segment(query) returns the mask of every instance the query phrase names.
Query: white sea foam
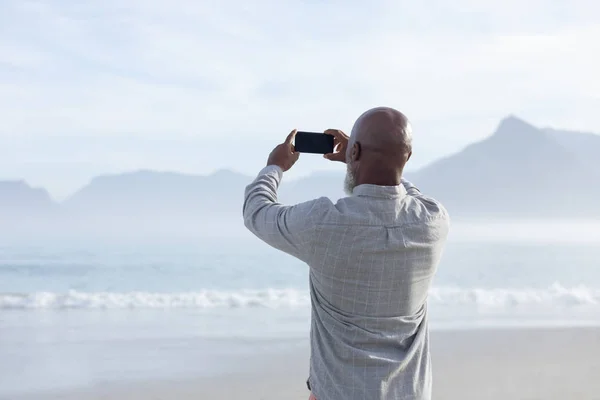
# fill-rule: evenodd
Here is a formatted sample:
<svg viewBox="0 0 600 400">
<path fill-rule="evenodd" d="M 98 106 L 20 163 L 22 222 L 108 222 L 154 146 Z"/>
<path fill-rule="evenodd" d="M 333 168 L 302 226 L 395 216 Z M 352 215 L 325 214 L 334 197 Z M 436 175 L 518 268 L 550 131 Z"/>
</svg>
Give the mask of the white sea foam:
<svg viewBox="0 0 600 400">
<path fill-rule="evenodd" d="M 116 309 L 139 308 L 191 308 L 202 309 L 219 307 L 224 308 L 236 308 L 251 307 L 276 308 L 305 306 L 310 302 L 307 293 L 291 289 L 266 289 L 264 290 L 251 290 L 229 291 L 205 290 L 194 292 L 164 293 L 140 292 L 126 292 L 122 293 L 106 292 L 88 292 L 70 291 L 65 293 L 39 292 L 27 294 L 14 293 L 8 294 L 0 294 L 0 309 Z"/>
<path fill-rule="evenodd" d="M 449 305 L 472 305 L 481 308 L 513 308 L 525 306 L 571 307 L 589 305 L 600 306 L 600 289 L 594 289 L 583 286 L 565 287 L 558 283 L 556 283 L 545 289 L 535 289 L 531 288 L 521 289 L 467 289 L 442 287 L 431 289 L 429 299 L 431 303 Z"/>
<path fill-rule="evenodd" d="M 204 309 L 215 308 L 287 308 L 308 307 L 310 300 L 308 292 L 294 289 L 265 289 L 230 291 L 204 290 L 193 292 L 165 293 L 139 292 L 91 292 L 70 291 L 63 293 L 44 292 L 28 293 L 0 293 L 0 309 L 133 309 L 142 308 L 161 309 L 184 308 Z M 530 306 L 547 308 L 589 306 L 596 306 L 600 308 L 600 290 L 583 286 L 565 287 L 557 283 L 545 289 L 516 289 L 504 288 L 490 289 L 439 287 L 431 288 L 429 301 L 433 306 L 475 307 L 479 309 L 503 309 L 507 310 Z"/>
</svg>

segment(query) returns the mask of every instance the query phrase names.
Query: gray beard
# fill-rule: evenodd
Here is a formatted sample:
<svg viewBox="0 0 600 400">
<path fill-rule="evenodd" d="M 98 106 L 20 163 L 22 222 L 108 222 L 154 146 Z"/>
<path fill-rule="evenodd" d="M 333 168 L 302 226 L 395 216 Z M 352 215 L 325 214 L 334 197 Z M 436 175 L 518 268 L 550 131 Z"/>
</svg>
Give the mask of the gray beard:
<svg viewBox="0 0 600 400">
<path fill-rule="evenodd" d="M 356 186 L 356 180 L 353 172 L 351 169 L 349 164 L 347 164 L 347 169 L 345 178 L 344 183 L 344 191 L 348 196 L 352 195 L 353 191 L 353 190 Z"/>
</svg>

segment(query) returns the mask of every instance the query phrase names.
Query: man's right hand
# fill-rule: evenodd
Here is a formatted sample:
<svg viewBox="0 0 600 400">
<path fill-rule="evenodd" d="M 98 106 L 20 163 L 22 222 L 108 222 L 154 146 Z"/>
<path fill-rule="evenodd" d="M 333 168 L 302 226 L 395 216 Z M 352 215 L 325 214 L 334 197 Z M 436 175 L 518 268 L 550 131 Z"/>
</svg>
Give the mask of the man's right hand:
<svg viewBox="0 0 600 400">
<path fill-rule="evenodd" d="M 332 153 L 325 154 L 324 157 L 325 158 L 332 161 L 337 161 L 341 162 L 346 163 L 346 153 L 349 137 L 345 133 L 340 130 L 334 129 L 328 129 L 323 133 L 330 135 L 334 137 L 334 152 Z"/>
</svg>

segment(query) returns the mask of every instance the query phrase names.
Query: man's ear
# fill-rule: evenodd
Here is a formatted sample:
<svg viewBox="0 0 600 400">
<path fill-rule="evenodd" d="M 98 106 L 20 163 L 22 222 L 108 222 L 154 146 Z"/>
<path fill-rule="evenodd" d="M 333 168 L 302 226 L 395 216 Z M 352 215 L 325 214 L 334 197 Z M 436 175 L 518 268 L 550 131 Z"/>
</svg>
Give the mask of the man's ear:
<svg viewBox="0 0 600 400">
<path fill-rule="evenodd" d="M 361 147 L 360 142 L 355 142 L 352 147 L 351 152 L 351 161 L 357 161 L 360 159 L 361 153 Z"/>
<path fill-rule="evenodd" d="M 411 158 L 412 154 L 412 150 L 411 152 L 409 152 L 407 159 L 407 161 Z"/>
</svg>

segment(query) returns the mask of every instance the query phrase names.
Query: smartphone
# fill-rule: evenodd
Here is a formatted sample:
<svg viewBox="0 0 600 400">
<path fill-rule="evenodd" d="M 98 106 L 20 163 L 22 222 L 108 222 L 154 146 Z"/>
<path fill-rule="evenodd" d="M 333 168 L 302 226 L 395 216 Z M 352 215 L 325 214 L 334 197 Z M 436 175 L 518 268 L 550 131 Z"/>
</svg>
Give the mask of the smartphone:
<svg viewBox="0 0 600 400">
<path fill-rule="evenodd" d="M 296 134 L 294 147 L 296 151 L 302 153 L 325 154 L 332 153 L 334 148 L 334 136 L 322 133 L 308 132 L 298 131 Z"/>
</svg>

